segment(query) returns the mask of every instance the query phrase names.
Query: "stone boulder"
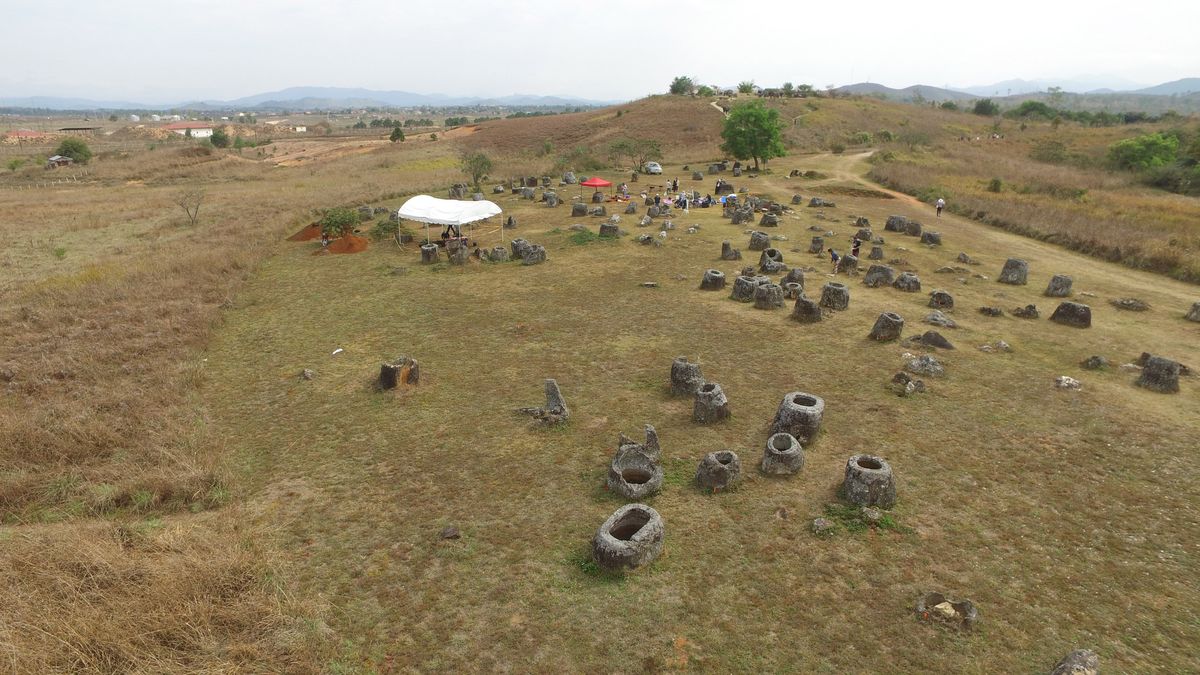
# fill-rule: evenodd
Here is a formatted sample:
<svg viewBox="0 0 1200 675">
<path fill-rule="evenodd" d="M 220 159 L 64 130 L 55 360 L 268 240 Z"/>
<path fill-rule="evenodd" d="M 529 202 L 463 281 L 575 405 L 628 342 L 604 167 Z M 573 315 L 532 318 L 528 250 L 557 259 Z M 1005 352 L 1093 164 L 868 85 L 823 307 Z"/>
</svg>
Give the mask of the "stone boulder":
<svg viewBox="0 0 1200 675">
<path fill-rule="evenodd" d="M 825 402 L 819 397 L 805 392 L 795 391 L 784 395 L 770 427 L 769 434 L 788 433 L 804 445 L 810 445 L 819 433 L 823 417 Z"/>
<path fill-rule="evenodd" d="M 721 260 L 729 261 L 736 260 L 741 260 L 742 258 L 740 250 L 734 249 L 730 241 L 724 241 L 722 244 L 722 249 L 720 257 Z"/>
<path fill-rule="evenodd" d="M 1070 652 L 1058 662 L 1049 675 L 1099 675 L 1099 657 L 1093 650 L 1081 649 Z"/>
<path fill-rule="evenodd" d="M 903 369 L 914 374 L 935 377 L 939 377 L 945 374 L 945 368 L 937 359 L 930 355 L 921 355 L 906 359 Z"/>
<path fill-rule="evenodd" d="M 770 247 L 770 238 L 768 234 L 761 232 L 755 231 L 750 234 L 748 249 L 752 251 L 764 251 Z"/>
<path fill-rule="evenodd" d="M 1187 321 L 1200 322 L 1200 301 L 1196 301 L 1184 317 Z"/>
<path fill-rule="evenodd" d="M 1080 328 L 1090 328 L 1091 324 L 1091 311 L 1089 306 L 1084 304 L 1069 301 L 1065 301 L 1058 306 L 1050 317 L 1051 321 L 1065 325 Z"/>
<path fill-rule="evenodd" d="M 863 280 L 864 285 L 871 288 L 877 288 L 881 286 L 890 286 L 895 280 L 895 270 L 889 266 L 878 264 L 873 264 L 867 271 Z"/>
<path fill-rule="evenodd" d="M 823 317 L 820 305 L 816 302 L 802 295 L 797 298 L 792 312 L 790 318 L 800 323 L 815 323 L 821 321 Z"/>
<path fill-rule="evenodd" d="M 928 347 L 949 350 L 955 349 L 952 343 L 938 332 L 930 330 L 918 337 L 916 341 L 922 345 Z"/>
<path fill-rule="evenodd" d="M 770 475 L 790 475 L 802 470 L 805 464 L 805 457 L 803 448 L 798 440 L 790 434 L 784 432 L 774 434 L 767 440 L 761 465 L 762 473 Z"/>
<path fill-rule="evenodd" d="M 419 384 L 420 370 L 419 363 L 411 357 L 402 356 L 390 362 L 381 364 L 378 382 L 380 389 L 385 390 L 394 389 L 402 383 L 407 384 Z"/>
<path fill-rule="evenodd" d="M 592 206 L 594 207 L 587 208 L 587 213 L 589 216 L 600 217 L 604 217 L 608 216 L 606 207 L 604 205 Z"/>
<path fill-rule="evenodd" d="M 921 234 L 921 243 L 931 246 L 939 246 L 943 243 L 939 232 L 926 231 Z"/>
<path fill-rule="evenodd" d="M 885 312 L 880 314 L 868 336 L 871 339 L 877 341 L 891 341 L 899 338 L 901 334 L 904 324 L 903 318 L 898 314 L 891 312 Z"/>
<path fill-rule="evenodd" d="M 891 509 L 896 503 L 896 488 L 891 466 L 881 457 L 865 454 L 858 454 L 849 458 L 846 465 L 842 491 L 844 498 L 850 503 L 861 506 Z"/>
<path fill-rule="evenodd" d="M 571 215 L 573 217 L 582 217 L 587 215 L 588 208 L 587 205 L 581 202 L 575 202 L 572 204 Z"/>
<path fill-rule="evenodd" d="M 784 299 L 794 300 L 800 297 L 804 294 L 804 289 L 802 284 L 794 282 L 787 282 L 780 284 L 783 289 Z"/>
<path fill-rule="evenodd" d="M 672 394 L 678 396 L 693 396 L 705 382 L 701 372 L 699 363 L 689 362 L 685 356 L 679 356 L 673 360 L 670 372 L 670 389 Z"/>
<path fill-rule="evenodd" d="M 440 257 L 439 248 L 436 244 L 424 244 L 420 246 L 421 260 L 421 264 L 430 264 L 438 262 Z"/>
<path fill-rule="evenodd" d="M 811 208 L 832 208 L 836 207 L 836 203 L 816 197 L 812 197 L 808 205 Z"/>
<path fill-rule="evenodd" d="M 521 194 L 522 198 L 531 201 L 535 199 L 536 195 L 534 188 L 530 187 L 526 187 L 521 190 Z"/>
<path fill-rule="evenodd" d="M 525 254 L 529 252 L 532 246 L 529 242 L 522 238 L 511 240 L 510 245 L 513 259 L 524 259 Z"/>
<path fill-rule="evenodd" d="M 556 379 L 545 379 L 544 384 L 545 404 L 541 407 L 531 407 L 519 408 L 516 412 L 533 416 L 539 422 L 550 425 L 564 423 L 569 420 L 570 413 Z"/>
<path fill-rule="evenodd" d="M 1028 270 L 1028 264 L 1025 260 L 1019 259 L 1008 259 L 1005 264 L 997 280 L 1000 283 L 1015 285 L 1023 285 L 1027 284 Z"/>
<path fill-rule="evenodd" d="M 848 308 L 850 299 L 848 287 L 844 284 L 836 282 L 828 282 L 822 286 L 821 298 L 819 302 L 820 306 L 833 310 L 844 310 Z"/>
<path fill-rule="evenodd" d="M 791 205 L 801 205 L 803 202 L 803 197 L 799 194 L 794 194 L 791 199 Z"/>
<path fill-rule="evenodd" d="M 904 233 L 909 236 L 920 237 L 922 233 L 922 226 L 918 221 L 906 221 Z"/>
<path fill-rule="evenodd" d="M 783 258 L 782 251 L 776 248 L 770 247 L 763 250 L 760 255 L 759 266 L 760 271 L 770 274 L 780 272 L 787 269 L 783 262 Z"/>
<path fill-rule="evenodd" d="M 818 254 L 824 251 L 824 241 L 822 236 L 812 236 L 808 253 Z"/>
<path fill-rule="evenodd" d="M 919 292 L 921 289 L 921 283 L 917 275 L 910 272 L 904 272 L 899 275 L 892 284 L 894 288 L 906 292 Z"/>
<path fill-rule="evenodd" d="M 1040 317 L 1040 313 L 1036 305 L 1032 304 L 1028 304 L 1027 306 L 1012 309 L 1011 313 L 1014 317 L 1028 319 L 1037 319 Z"/>
<path fill-rule="evenodd" d="M 521 258 L 522 265 L 535 265 L 546 261 L 547 257 L 545 248 L 541 245 L 536 244 L 532 244 Z"/>
<path fill-rule="evenodd" d="M 877 245 L 873 245 L 868 255 L 868 259 L 873 260 L 880 260 L 884 259 L 884 252 L 882 247 Z"/>
<path fill-rule="evenodd" d="M 1136 380 L 1135 385 L 1160 393 L 1177 393 L 1179 389 L 1179 378 L 1182 366 L 1177 362 L 1160 356 L 1150 356 L 1144 360 L 1140 377 Z"/>
<path fill-rule="evenodd" d="M 694 394 L 693 421 L 703 424 L 722 421 L 728 417 L 730 412 L 727 398 L 719 384 L 712 382 L 704 382 Z"/>
<path fill-rule="evenodd" d="M 1073 279 L 1069 276 L 1056 274 L 1051 278 L 1045 291 L 1044 295 L 1048 297 L 1069 297 L 1072 292 L 1072 287 Z"/>
<path fill-rule="evenodd" d="M 713 269 L 705 270 L 700 287 L 701 290 L 715 291 L 724 289 L 726 285 L 726 279 L 724 273 L 718 270 Z"/>
<path fill-rule="evenodd" d="M 935 290 L 930 293 L 929 307 L 939 310 L 952 310 L 954 306 L 954 301 L 951 294 L 943 290 Z"/>
<path fill-rule="evenodd" d="M 788 269 L 786 274 L 781 279 L 780 284 L 797 283 L 803 287 L 805 280 L 805 275 L 804 271 L 798 268 Z"/>
<path fill-rule="evenodd" d="M 1003 316 L 1003 311 L 1001 308 L 989 306 L 983 306 L 978 308 L 979 313 L 985 316 L 996 317 Z"/>
<path fill-rule="evenodd" d="M 841 256 L 838 265 L 838 271 L 845 274 L 850 275 L 857 273 L 858 269 L 858 258 L 850 254 L 845 254 Z"/>
<path fill-rule="evenodd" d="M 770 283 L 770 278 L 763 276 L 752 276 L 743 274 L 738 276 L 735 280 L 731 294 L 731 298 L 740 302 L 753 302 L 755 299 L 755 291 L 760 284 Z"/>
<path fill-rule="evenodd" d="M 637 214 L 637 206 L 635 202 L 629 201 L 624 210 L 624 214 Z"/>
<path fill-rule="evenodd" d="M 693 171 L 692 176 L 692 180 L 697 181 L 702 181 L 704 178 L 704 174 L 700 171 Z"/>
<path fill-rule="evenodd" d="M 892 215 L 887 218 L 884 226 L 885 231 L 898 232 L 902 233 L 906 231 L 908 219 L 904 216 L 898 215 Z"/>
<path fill-rule="evenodd" d="M 605 202 L 606 197 L 604 193 L 597 191 L 592 194 L 591 199 L 592 204 L 601 204 Z"/>
<path fill-rule="evenodd" d="M 606 483 L 609 490 L 631 500 L 641 500 L 658 493 L 661 489 L 663 481 L 663 471 L 659 462 L 651 458 L 636 445 L 619 447 L 610 465 Z"/>
<path fill-rule="evenodd" d="M 777 215 L 772 213 L 764 213 L 760 219 L 759 226 L 764 227 L 778 227 L 779 223 L 779 219 Z"/>
<path fill-rule="evenodd" d="M 661 554 L 664 536 L 664 524 L 659 513 L 647 505 L 636 503 L 623 506 L 615 511 L 598 530 L 592 542 L 593 560 L 604 570 L 613 571 L 636 568 L 650 563 Z"/>
<path fill-rule="evenodd" d="M 916 606 L 917 617 L 921 620 L 942 623 L 966 631 L 971 630 L 978 619 L 978 610 L 970 600 L 957 600 L 936 592 L 922 594 L 918 599 Z"/>
<path fill-rule="evenodd" d="M 492 262 L 505 262 L 510 259 L 509 250 L 502 246 L 495 246 L 487 253 L 487 259 Z"/>
<path fill-rule="evenodd" d="M 562 178 L 562 182 L 569 185 L 575 185 L 578 181 L 574 173 L 570 171 L 568 171 L 563 174 Z"/>
<path fill-rule="evenodd" d="M 754 307 L 758 309 L 776 309 L 783 306 L 784 295 L 782 286 L 772 283 L 765 283 L 757 286 L 754 293 Z"/>
<path fill-rule="evenodd" d="M 929 324 L 946 328 L 957 328 L 957 323 L 948 317 L 940 310 L 936 310 L 925 317 L 924 321 Z"/>
<path fill-rule="evenodd" d="M 696 474 L 695 480 L 700 487 L 709 489 L 715 492 L 727 489 L 737 483 L 740 478 L 741 472 L 740 461 L 736 453 L 730 450 L 722 450 L 707 454 L 699 464 Z"/>
</svg>

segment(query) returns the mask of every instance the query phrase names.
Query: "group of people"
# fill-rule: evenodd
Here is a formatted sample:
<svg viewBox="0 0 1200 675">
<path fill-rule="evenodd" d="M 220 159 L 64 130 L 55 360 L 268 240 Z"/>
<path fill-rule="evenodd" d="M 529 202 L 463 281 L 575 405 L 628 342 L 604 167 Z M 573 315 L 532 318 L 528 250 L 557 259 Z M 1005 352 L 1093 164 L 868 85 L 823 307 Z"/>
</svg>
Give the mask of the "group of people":
<svg viewBox="0 0 1200 675">
<path fill-rule="evenodd" d="M 840 269 L 842 258 L 832 246 L 829 250 L 832 266 L 832 273 L 837 274 Z M 856 234 L 851 240 L 851 250 L 850 255 L 856 259 L 859 257 L 862 241 Z"/>
</svg>

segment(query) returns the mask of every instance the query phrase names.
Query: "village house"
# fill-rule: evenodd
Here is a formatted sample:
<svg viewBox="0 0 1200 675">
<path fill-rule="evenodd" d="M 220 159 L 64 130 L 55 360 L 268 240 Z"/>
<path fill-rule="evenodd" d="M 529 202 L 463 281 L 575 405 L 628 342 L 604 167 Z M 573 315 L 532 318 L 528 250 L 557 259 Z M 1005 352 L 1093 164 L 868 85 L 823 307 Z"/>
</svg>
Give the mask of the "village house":
<svg viewBox="0 0 1200 675">
<path fill-rule="evenodd" d="M 74 160 L 70 157 L 59 155 L 53 155 L 47 159 L 46 168 L 57 168 L 71 165 Z"/>
<path fill-rule="evenodd" d="M 163 128 L 171 131 L 182 136 L 190 136 L 193 138 L 208 138 L 213 135 L 214 125 L 208 122 L 178 122 L 166 125 Z"/>
</svg>

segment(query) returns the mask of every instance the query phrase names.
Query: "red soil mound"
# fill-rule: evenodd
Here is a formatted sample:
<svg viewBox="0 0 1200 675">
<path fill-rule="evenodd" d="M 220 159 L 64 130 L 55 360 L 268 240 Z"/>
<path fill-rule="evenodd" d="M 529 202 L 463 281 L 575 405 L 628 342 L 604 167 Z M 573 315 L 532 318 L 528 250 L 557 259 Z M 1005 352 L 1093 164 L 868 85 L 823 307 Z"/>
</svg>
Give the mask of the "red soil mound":
<svg viewBox="0 0 1200 675">
<path fill-rule="evenodd" d="M 319 255 L 327 252 L 340 254 L 345 253 L 357 253 L 366 250 L 368 246 L 368 239 L 352 235 L 348 235 L 332 241 L 327 247 L 315 251 L 313 255 Z"/>
<path fill-rule="evenodd" d="M 288 238 L 287 241 L 307 241 L 319 239 L 321 235 L 321 227 L 316 223 L 312 223 Z"/>
</svg>

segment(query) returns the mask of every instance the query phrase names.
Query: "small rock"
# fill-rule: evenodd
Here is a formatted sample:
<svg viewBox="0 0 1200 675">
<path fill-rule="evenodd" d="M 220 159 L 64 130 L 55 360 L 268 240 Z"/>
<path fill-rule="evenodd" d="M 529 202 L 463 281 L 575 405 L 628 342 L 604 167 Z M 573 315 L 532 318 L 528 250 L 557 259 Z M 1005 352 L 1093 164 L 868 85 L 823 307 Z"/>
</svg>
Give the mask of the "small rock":
<svg viewBox="0 0 1200 675">
<path fill-rule="evenodd" d="M 300 374 L 300 378 L 304 380 L 313 380 L 316 376 L 316 371 L 308 368 L 302 370 Z"/>
<path fill-rule="evenodd" d="M 1083 360 L 1080 365 L 1083 369 L 1090 370 L 1098 370 L 1106 368 L 1109 366 L 1109 362 L 1104 356 L 1094 355 Z"/>
<path fill-rule="evenodd" d="M 923 356 L 914 357 L 907 359 L 904 368 L 906 371 L 916 374 L 936 377 L 944 375 L 945 371 L 944 367 L 937 359 L 930 355 L 921 355 Z"/>
<path fill-rule="evenodd" d="M 978 309 L 979 313 L 985 315 L 985 316 L 998 317 L 1003 315 L 1003 310 L 997 307 L 984 306 Z"/>
<path fill-rule="evenodd" d="M 818 517 L 812 521 L 811 528 L 812 532 L 818 536 L 828 536 L 832 535 L 835 529 L 835 524 L 826 518 Z"/>
<path fill-rule="evenodd" d="M 929 324 L 946 328 L 957 328 L 956 322 L 949 318 L 942 312 L 936 309 L 935 311 L 926 316 L 924 321 Z"/>
<path fill-rule="evenodd" d="M 1141 312 L 1146 311 L 1150 308 L 1149 304 L 1141 300 L 1134 298 L 1119 298 L 1109 302 L 1116 308 L 1122 310 Z"/>
<path fill-rule="evenodd" d="M 640 284 L 641 287 L 646 288 L 656 288 L 660 285 L 656 282 L 650 281 L 645 281 Z"/>
<path fill-rule="evenodd" d="M 863 507 L 860 512 L 862 519 L 871 526 L 877 526 L 881 521 L 883 517 L 883 513 L 879 508 L 872 506 L 867 507 Z"/>
<path fill-rule="evenodd" d="M 1094 651 L 1084 649 L 1072 651 L 1056 664 L 1050 675 L 1099 675 L 1099 657 Z"/>
<path fill-rule="evenodd" d="M 446 540 L 453 539 L 458 539 L 461 537 L 460 530 L 454 526 L 448 526 L 443 528 L 439 534 L 440 539 Z"/>
<path fill-rule="evenodd" d="M 1058 388 L 1068 390 L 1079 390 L 1081 387 L 1081 383 L 1077 380 L 1068 376 L 1060 376 L 1055 379 L 1057 389 Z"/>
</svg>

